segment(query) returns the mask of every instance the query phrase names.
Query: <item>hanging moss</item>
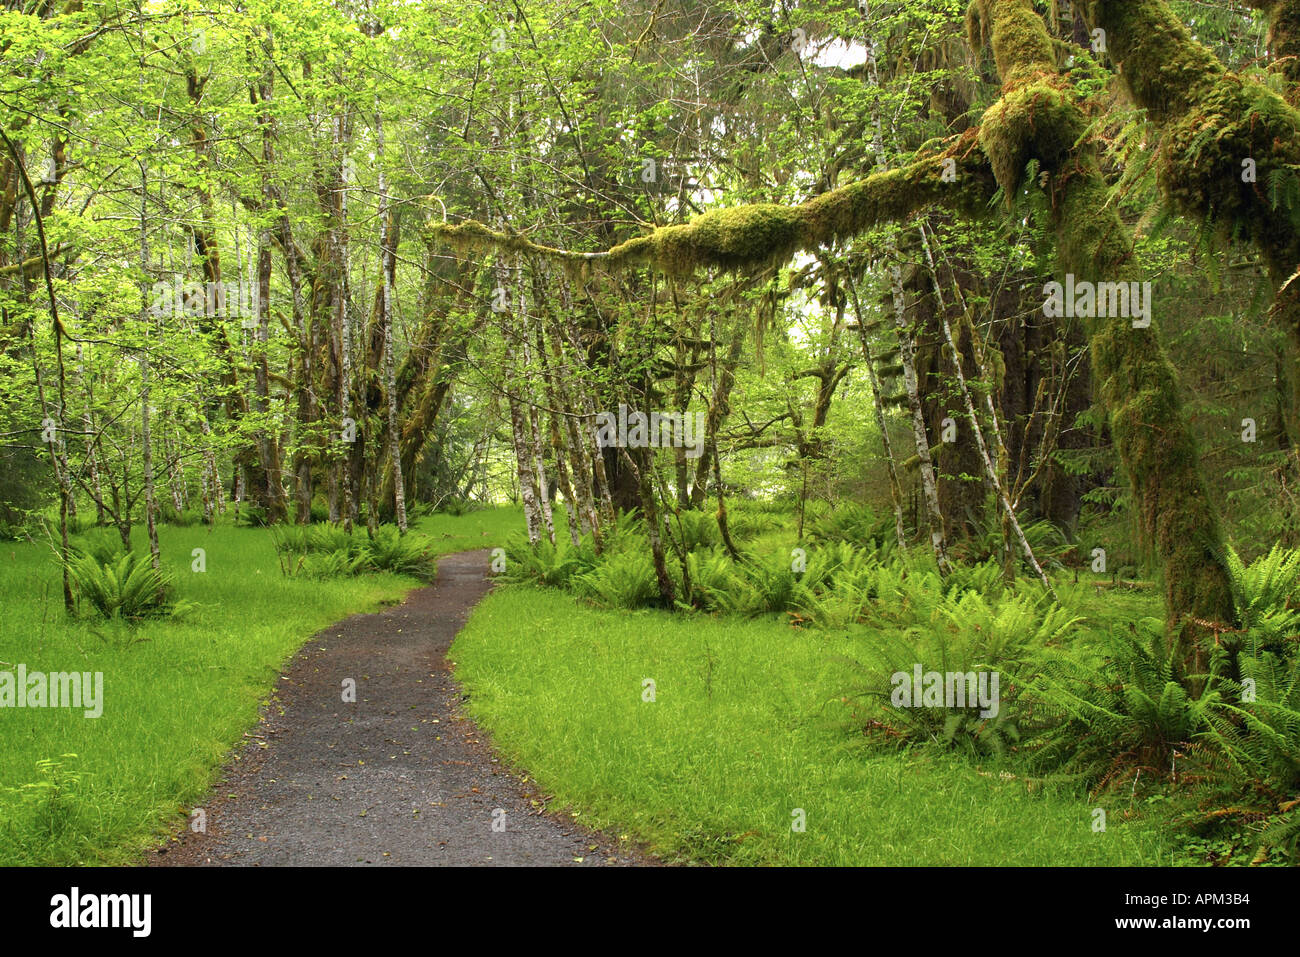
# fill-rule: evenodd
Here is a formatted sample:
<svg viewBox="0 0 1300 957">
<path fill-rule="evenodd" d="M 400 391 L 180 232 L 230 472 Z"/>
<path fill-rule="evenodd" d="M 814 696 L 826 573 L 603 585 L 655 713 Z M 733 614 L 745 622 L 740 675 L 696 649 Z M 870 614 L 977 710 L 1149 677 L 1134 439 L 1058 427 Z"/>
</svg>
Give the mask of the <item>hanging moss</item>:
<svg viewBox="0 0 1300 957">
<path fill-rule="evenodd" d="M 1078 0 L 1077 8 L 1090 26 L 1105 30 L 1108 56 L 1117 64 L 1122 81 L 1138 105 L 1148 110 L 1152 119 L 1159 123 L 1186 113 L 1227 73 L 1214 54 L 1192 38 L 1186 27 L 1163 0 Z"/>
<path fill-rule="evenodd" d="M 987 31 L 999 75 L 1004 85 L 1004 90 L 1024 84 L 1041 75 L 1055 73 L 1055 48 L 1041 17 L 1034 9 L 1030 0 L 976 0 L 981 31 Z"/>
<path fill-rule="evenodd" d="M 1287 96 L 1288 101 L 1294 104 L 1300 97 L 1300 0 L 1245 0 L 1247 6 L 1266 12 L 1269 22 L 1266 42 L 1278 65 L 1278 70 L 1286 79 L 1290 87 Z"/>
<path fill-rule="evenodd" d="M 686 225 L 672 226 L 656 230 L 651 238 L 655 263 L 669 273 L 690 273 L 703 264 L 729 269 L 771 261 L 784 262 L 807 241 L 801 208 L 771 204 L 753 204 L 708 212 Z"/>
<path fill-rule="evenodd" d="M 1270 26 L 1267 42 L 1280 63 L 1280 68 L 1290 87 L 1287 99 L 1293 104 L 1300 100 L 1300 3 L 1295 0 L 1282 0 L 1273 3 L 1270 12 Z"/>
<path fill-rule="evenodd" d="M 1207 218 L 1226 231 L 1234 231 L 1254 242 L 1265 257 L 1272 273 L 1280 279 L 1290 275 L 1300 253 L 1294 224 L 1296 211 L 1281 205 L 1274 207 L 1267 181 L 1300 161 L 1300 114 L 1262 86 L 1228 74 L 1205 94 L 1198 106 L 1167 127 L 1158 165 L 1161 189 L 1175 208 L 1199 218 Z M 1242 176 L 1244 159 L 1254 160 L 1258 182 L 1246 183 Z"/>
<path fill-rule="evenodd" d="M 575 265 L 599 262 L 607 268 L 641 262 L 676 273 L 708 267 L 734 269 L 786 259 L 797 250 L 843 239 L 879 224 L 898 221 L 922 207 L 941 204 L 965 213 L 981 212 L 997 184 L 1014 194 L 1029 160 L 1036 159 L 1048 176 L 1061 267 L 1082 279 L 1121 281 L 1133 278 L 1131 238 L 1109 201 L 1108 190 L 1091 147 L 1079 143 L 1086 129 L 1084 114 L 1056 72 L 1052 40 L 1030 0 L 975 0 L 967 20 L 971 32 L 989 36 L 1004 85 L 1002 99 L 987 111 L 978 131 L 970 131 L 943 152 L 920 157 L 911 165 L 867 178 L 791 208 L 760 204 L 710 212 L 685 225 L 660 228 L 599 254 L 551 249 L 471 223 L 434 229 L 449 241 L 482 248 L 502 247 L 547 256 Z M 1216 557 L 1221 541 L 1218 518 L 1200 470 L 1199 456 L 1182 411 L 1177 378 L 1154 329 L 1133 329 L 1127 317 L 1094 322 L 1090 342 L 1100 398 L 1107 407 L 1120 456 L 1133 485 L 1143 530 L 1163 562 L 1171 623 L 1183 616 L 1229 622 L 1234 611 L 1226 573 Z M 1193 52 L 1182 50 L 1174 23 L 1129 45 L 1188 54 L 1150 83 L 1138 76 L 1136 87 L 1168 109 L 1196 82 L 1213 85 L 1221 79 Z M 1093 2 L 1091 12 L 1123 18 L 1122 4 Z M 1164 5 L 1143 0 L 1123 0 L 1153 18 Z M 955 163 L 956 182 L 944 181 L 945 159 Z"/>
</svg>

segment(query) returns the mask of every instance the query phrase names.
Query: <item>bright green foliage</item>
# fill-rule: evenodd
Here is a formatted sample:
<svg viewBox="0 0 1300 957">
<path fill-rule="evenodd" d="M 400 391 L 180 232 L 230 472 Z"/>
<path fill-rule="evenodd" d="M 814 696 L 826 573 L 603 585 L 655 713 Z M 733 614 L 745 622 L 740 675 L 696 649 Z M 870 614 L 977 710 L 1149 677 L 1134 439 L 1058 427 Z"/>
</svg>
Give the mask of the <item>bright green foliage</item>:
<svg viewBox="0 0 1300 957">
<path fill-rule="evenodd" d="M 173 581 L 172 575 L 153 568 L 147 555 L 129 551 L 111 557 L 86 553 L 74 555 L 67 564 L 77 599 L 106 619 L 136 620 L 152 616 L 168 616 L 177 610 L 171 596 Z"/>
<path fill-rule="evenodd" d="M 575 577 L 591 570 L 598 561 L 589 540 L 575 548 L 568 539 L 558 538 L 555 545 L 544 539 L 532 548 L 523 536 L 516 535 L 505 545 L 506 565 L 501 579 L 514 582 L 532 582 L 549 587 L 569 587 Z"/>
<path fill-rule="evenodd" d="M 504 754 L 554 797 L 551 807 L 612 835 L 645 842 L 669 860 L 742 865 L 984 865 L 1177 864 L 1173 842 L 1154 815 L 1126 820 L 1117 812 L 1103 839 L 1089 829 L 1091 807 L 1122 808 L 1121 799 L 1088 802 L 1077 787 L 1033 787 L 993 757 L 974 764 L 961 754 L 928 748 L 880 749 L 859 733 L 866 713 L 849 696 L 862 679 L 845 661 L 863 652 L 864 637 L 793 628 L 777 618 L 741 620 L 731 616 L 681 616 L 662 611 L 616 612 L 587 606 L 556 590 L 499 588 L 481 604 L 451 649 L 457 676 L 470 695 L 466 706 Z M 792 833 L 792 808 L 807 812 L 807 833 Z M 643 681 L 655 680 L 655 701 L 643 700 Z"/>
<path fill-rule="evenodd" d="M 852 503 L 846 503 L 817 516 L 809 525 L 806 536 L 810 542 L 842 542 L 864 547 L 870 547 L 887 552 L 896 546 L 891 519 L 878 517 L 871 505 Z"/>
<path fill-rule="evenodd" d="M 1228 546 L 1225 553 L 1225 563 L 1230 575 L 1240 628 L 1262 642 L 1269 643 L 1294 637 L 1300 628 L 1300 612 L 1291 606 L 1289 600 L 1300 591 L 1300 549 L 1285 549 L 1275 544 L 1267 554 L 1247 567 L 1234 548 Z"/>
<path fill-rule="evenodd" d="M 419 582 L 409 577 L 378 573 L 318 580 L 280 575 L 270 531 L 234 527 L 227 519 L 210 528 L 160 528 L 163 570 L 190 608 L 183 617 L 151 617 L 104 623 L 89 615 L 65 618 L 57 613 L 59 572 L 43 542 L 10 543 L 0 553 L 0 662 L 24 662 L 31 671 L 83 670 L 105 674 L 105 706 L 102 716 L 92 720 L 62 709 L 4 709 L 4 747 L 0 749 L 0 865 L 130 864 L 155 851 L 165 833 L 188 825 L 187 811 L 205 800 L 230 752 L 257 723 L 260 705 L 277 689 L 284 665 L 310 635 L 351 614 L 374 611 L 399 600 Z M 437 553 L 501 545 L 520 520 L 518 509 L 480 510 L 460 518 L 436 515 L 419 520 L 411 534 L 427 535 Z M 190 553 L 196 545 L 206 550 L 207 572 L 192 571 Z M 141 553 L 144 534 L 139 528 L 132 545 Z M 120 630 L 129 640 L 109 640 Z"/>
<path fill-rule="evenodd" d="M 660 600 L 654 569 L 646 550 L 628 550 L 615 553 L 588 572 L 575 576 L 574 583 L 576 593 L 611 608 L 633 609 L 645 607 Z"/>
<path fill-rule="evenodd" d="M 1026 723 L 1031 727 L 1036 713 L 1022 704 L 1023 681 L 1045 649 L 1074 637 L 1081 619 L 1058 607 L 1026 595 L 991 600 L 979 591 L 958 589 L 935 602 L 928 619 L 898 631 L 882 631 L 873 639 L 859 639 L 871 648 L 856 666 L 868 683 L 857 695 L 869 701 L 864 731 L 880 742 L 907 745 L 931 741 L 977 753 L 1005 754 L 1021 740 Z M 923 672 L 958 673 L 967 676 L 998 673 L 998 713 L 984 716 L 980 705 L 967 697 L 965 704 L 937 707 L 895 706 L 892 699 L 895 688 L 894 675 L 911 676 L 917 664 Z"/>
<path fill-rule="evenodd" d="M 428 538 L 421 535 L 402 536 L 396 526 L 380 526 L 365 546 L 367 562 L 373 569 L 412 577 L 425 582 L 431 582 L 436 576 L 437 567 Z"/>
</svg>

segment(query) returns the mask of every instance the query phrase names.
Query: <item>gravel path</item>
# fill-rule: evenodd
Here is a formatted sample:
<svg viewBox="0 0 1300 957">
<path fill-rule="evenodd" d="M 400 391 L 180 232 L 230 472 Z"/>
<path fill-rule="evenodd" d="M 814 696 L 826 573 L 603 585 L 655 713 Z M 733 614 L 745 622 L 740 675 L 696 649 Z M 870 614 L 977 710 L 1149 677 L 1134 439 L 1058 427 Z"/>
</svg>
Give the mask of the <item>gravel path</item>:
<svg viewBox="0 0 1300 957">
<path fill-rule="evenodd" d="M 491 585 L 485 580 L 487 550 L 443 556 L 435 584 L 411 593 L 405 602 L 373 615 L 356 615 L 315 635 L 292 660 L 257 727 L 205 804 L 207 833 L 186 830 L 150 858 L 157 865 L 590 865 L 649 863 L 646 859 L 556 815 L 539 813 L 543 797 L 497 759 L 460 708 L 462 698 L 445 657 L 452 640 Z M 343 701 L 344 680 L 355 680 L 355 704 Z"/>
</svg>

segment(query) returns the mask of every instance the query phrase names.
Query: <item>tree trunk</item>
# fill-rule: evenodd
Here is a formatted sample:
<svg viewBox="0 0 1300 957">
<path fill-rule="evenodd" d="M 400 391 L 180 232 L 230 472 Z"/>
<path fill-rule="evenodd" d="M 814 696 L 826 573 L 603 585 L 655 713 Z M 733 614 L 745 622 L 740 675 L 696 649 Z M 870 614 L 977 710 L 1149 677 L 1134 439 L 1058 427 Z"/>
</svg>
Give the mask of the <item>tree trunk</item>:
<svg viewBox="0 0 1300 957">
<path fill-rule="evenodd" d="M 1208 637 L 1213 631 L 1197 621 L 1233 622 L 1235 613 L 1229 576 L 1220 558 L 1223 542 L 1217 512 L 1200 470 L 1199 453 L 1183 413 L 1178 381 L 1154 326 L 1135 327 L 1131 316 L 1112 316 L 1092 321 L 1090 345 L 1099 394 L 1109 414 L 1111 430 L 1132 485 L 1138 517 L 1147 540 L 1156 545 L 1164 570 L 1167 609 L 1171 625 L 1189 621 L 1188 636 Z M 1109 189 L 1092 147 L 1076 147 L 1088 124 L 1074 99 L 1044 79 L 1056 75 L 1054 47 L 1042 21 L 1027 0 L 979 0 L 979 10 L 990 29 L 994 54 L 1004 83 L 1002 99 L 986 111 L 979 138 L 1008 197 L 1020 190 L 1025 162 L 1037 157 L 1048 179 L 1060 269 L 1080 281 L 1139 282 L 1142 278 L 1132 260 L 1132 238 L 1109 199 Z M 1187 651 L 1189 670 L 1204 667 L 1209 649 L 1196 656 Z"/>
<path fill-rule="evenodd" d="M 951 570 L 947 554 L 944 519 L 939 506 L 937 483 L 919 391 L 913 334 L 906 321 L 904 289 L 896 242 L 891 234 L 884 245 L 884 257 L 889 263 L 889 281 L 894 320 L 899 341 L 904 383 L 909 409 L 932 548 L 940 574 L 946 576 Z M 883 123 L 878 102 L 873 100 L 871 115 L 874 144 L 880 171 L 887 171 L 890 166 L 885 152 Z M 868 70 L 873 84 L 880 86 L 874 43 L 865 44 Z"/>
<path fill-rule="evenodd" d="M 376 108 L 375 119 L 375 131 L 377 146 L 377 156 L 381 253 L 381 329 L 384 345 L 383 364 L 386 401 L 388 453 L 393 485 L 395 518 L 401 535 L 407 532 L 406 494 L 402 470 L 400 445 L 401 431 L 399 422 L 395 370 L 395 333 L 393 319 L 393 298 L 395 287 L 396 253 L 396 231 L 388 193 L 387 175 L 384 166 L 384 137 L 381 112 Z"/>
<path fill-rule="evenodd" d="M 906 553 L 907 546 L 903 512 L 903 492 L 897 469 L 882 399 L 882 391 L 875 367 L 875 360 L 871 353 L 865 321 L 854 280 L 846 270 L 845 279 L 854 311 L 864 359 L 864 364 L 872 397 L 873 411 L 882 442 L 883 450 L 886 459 L 897 543 L 901 552 Z"/>
</svg>

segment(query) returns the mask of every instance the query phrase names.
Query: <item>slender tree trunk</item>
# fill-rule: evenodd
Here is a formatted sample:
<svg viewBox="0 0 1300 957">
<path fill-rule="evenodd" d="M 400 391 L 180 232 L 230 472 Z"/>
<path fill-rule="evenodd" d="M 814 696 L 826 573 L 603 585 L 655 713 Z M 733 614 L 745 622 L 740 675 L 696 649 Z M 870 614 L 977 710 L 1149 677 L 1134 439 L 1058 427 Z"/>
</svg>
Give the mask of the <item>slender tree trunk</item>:
<svg viewBox="0 0 1300 957">
<path fill-rule="evenodd" d="M 375 114 L 375 132 L 377 148 L 382 285 L 381 327 L 384 346 L 383 364 L 386 401 L 389 466 L 392 471 L 395 515 L 400 534 L 405 535 L 407 528 L 406 495 L 401 462 L 401 430 L 399 421 L 395 369 L 395 332 L 393 318 L 393 299 L 395 287 L 396 255 L 396 234 L 390 202 L 387 175 L 384 165 L 384 137 L 382 112 L 377 108 Z"/>
<path fill-rule="evenodd" d="M 710 346 L 714 379 L 712 392 L 705 419 L 704 453 L 697 463 L 690 499 L 692 507 L 702 508 L 707 498 L 707 488 L 712 456 L 717 454 L 717 433 L 730 413 L 730 396 L 735 382 L 735 370 L 743 353 L 745 339 L 743 326 L 737 323 L 730 331 L 730 340 L 727 353 L 719 371 L 711 342 Z"/>
<path fill-rule="evenodd" d="M 256 347 L 254 358 L 254 378 L 255 408 L 259 418 L 255 440 L 258 446 L 259 460 L 265 483 L 265 498 L 268 522 L 278 523 L 287 519 L 287 506 L 281 473 L 282 469 L 281 450 L 270 422 L 268 348 L 270 324 L 271 243 L 272 239 L 270 223 L 263 223 L 258 232 L 257 281 L 258 293 Z M 253 98 L 260 108 L 258 123 L 261 129 L 262 151 L 261 183 L 263 208 L 268 214 L 278 206 L 272 182 L 272 172 L 274 161 L 274 129 L 270 106 L 274 91 L 273 85 L 274 75 L 268 64 L 261 77 L 259 86 L 253 89 Z M 264 41 L 269 56 L 271 42 L 269 34 Z"/>
<path fill-rule="evenodd" d="M 142 469 L 146 522 L 152 566 L 155 570 L 160 570 L 160 552 L 156 524 L 156 506 L 153 467 L 150 408 L 151 394 L 149 348 L 147 342 L 138 355 L 141 380 L 141 419 Z M 147 225 L 147 194 L 148 182 L 146 165 L 141 160 L 140 237 L 141 295 L 141 318 L 142 331 L 147 331 L 151 326 L 149 311 L 150 297 L 148 240 Z"/>
<path fill-rule="evenodd" d="M 593 467 L 591 450 L 583 434 L 583 425 L 573 393 L 575 389 L 581 390 L 581 383 L 575 363 L 566 353 L 561 319 L 552 309 L 550 342 L 552 358 L 548 378 L 552 406 L 564 414 L 557 414 L 555 425 L 558 434 L 559 454 L 570 463 L 574 496 L 573 500 L 581 534 L 592 534 L 595 548 L 599 552 L 602 546 L 600 519 L 595 501 Z M 563 307 L 567 313 L 570 308 L 566 295 L 567 289 L 561 276 L 560 294 Z M 539 354 L 545 355 L 544 345 L 539 333 Z"/>
<path fill-rule="evenodd" d="M 1053 586 L 1036 558 L 1019 522 L 1006 490 L 1005 482 L 991 458 L 962 366 L 961 354 L 953 337 L 947 314 L 947 308 L 935 269 L 927 237 L 922 226 L 922 237 L 934 287 L 939 320 L 973 437 L 988 480 L 1002 510 L 1006 542 L 1009 547 L 1013 535 L 1028 563 L 1049 593 L 1055 597 Z M 989 397 L 993 426 L 996 431 L 996 414 L 992 409 Z M 1008 560 L 1009 578 L 1013 577 L 1013 566 Z"/>
<path fill-rule="evenodd" d="M 866 373 L 871 393 L 874 417 L 881 436 L 883 450 L 886 461 L 897 543 L 901 551 L 906 553 L 907 546 L 903 512 L 903 493 L 898 474 L 882 398 L 882 390 L 875 367 L 875 359 L 871 353 L 865 319 L 852 276 L 846 270 L 845 279 L 856 318 L 856 324 L 861 343 Z"/>
<path fill-rule="evenodd" d="M 945 576 L 952 570 L 947 555 L 944 520 L 940 509 L 936 476 L 925 424 L 916 368 L 914 339 L 906 319 L 905 295 L 896 242 L 891 235 L 885 242 L 884 255 L 889 264 L 889 280 L 895 327 L 898 335 L 904 382 L 911 419 L 932 548 L 940 573 Z M 873 99 L 871 113 L 874 144 L 878 160 L 878 168 L 883 171 L 891 168 L 885 151 L 883 121 L 878 101 Z M 865 45 L 868 70 L 873 84 L 879 89 L 880 85 L 874 42 L 869 40 Z"/>
<path fill-rule="evenodd" d="M 31 205 L 40 247 L 40 259 L 54 336 L 57 368 L 58 408 L 56 417 L 49 416 L 45 399 L 33 329 L 29 321 L 28 328 L 32 335 L 32 353 L 39 399 L 47 420 L 51 420 L 53 427 L 50 431 L 50 451 L 60 492 L 60 559 L 65 608 L 70 614 L 75 609 L 68 570 L 70 554 L 68 520 L 72 507 L 72 491 L 62 437 L 66 412 L 66 380 L 61 340 L 65 333 L 59 316 L 50 263 L 50 256 L 42 212 L 21 154 L 11 139 L 0 129 L 0 136 L 9 151 L 13 180 L 13 196 L 6 198 L 5 218 L 13 209 L 19 180 Z M 26 285 L 27 272 L 20 269 L 20 277 Z"/>
<path fill-rule="evenodd" d="M 585 447 L 590 453 L 595 498 L 598 503 L 601 523 L 608 526 L 615 522 L 615 512 L 605 466 L 604 454 L 599 442 L 595 425 L 596 408 L 589 389 L 579 389 L 578 395 L 583 419 L 580 429 Z M 565 294 L 562 298 L 564 309 L 563 331 L 571 354 L 577 360 L 584 355 L 581 345 L 570 297 Z"/>
<path fill-rule="evenodd" d="M 672 607 L 675 597 L 675 587 L 668 572 L 662 538 L 662 525 L 650 474 L 653 467 L 653 459 L 650 449 L 637 450 L 643 454 L 643 466 L 639 466 L 626 448 L 620 448 L 621 457 L 628 465 L 636 479 L 647 536 L 651 549 L 653 565 L 661 598 L 666 607 Z"/>
<path fill-rule="evenodd" d="M 538 504 L 544 528 L 552 545 L 556 541 L 553 515 L 545 467 L 544 447 L 542 442 L 538 411 L 535 405 L 529 402 L 524 412 L 528 431 L 526 437 L 530 454 L 533 459 L 538 492 Z M 527 303 L 521 276 L 519 283 L 519 302 L 520 314 L 518 318 L 519 325 L 517 341 L 521 348 L 524 374 L 517 379 L 517 387 L 527 387 L 533 368 Z"/>
<path fill-rule="evenodd" d="M 575 547 L 580 544 L 581 535 L 591 530 L 586 524 L 586 514 L 583 503 L 579 501 L 570 473 L 569 464 L 572 454 L 566 439 L 567 431 L 561 428 L 560 419 L 564 417 L 565 408 L 555 378 L 553 366 L 548 360 L 544 332 L 544 323 L 540 315 L 534 331 L 539 369 L 544 385 L 546 400 L 551 409 L 547 417 L 550 444 L 555 463 L 559 490 L 565 499 L 566 524 L 569 530 L 571 542 Z"/>
<path fill-rule="evenodd" d="M 352 395 L 353 360 L 353 333 L 348 306 L 349 290 L 348 192 L 352 178 L 347 153 L 347 127 L 345 115 L 338 113 L 334 120 L 334 146 L 338 156 L 337 187 L 334 204 L 336 216 L 332 237 L 336 270 L 334 304 L 334 321 L 339 350 L 338 402 L 345 436 L 344 456 L 336 465 L 336 482 L 341 498 L 340 509 L 345 530 L 351 533 L 358 506 L 351 465 L 353 447 L 365 440 L 362 425 L 353 418 Z"/>
</svg>

